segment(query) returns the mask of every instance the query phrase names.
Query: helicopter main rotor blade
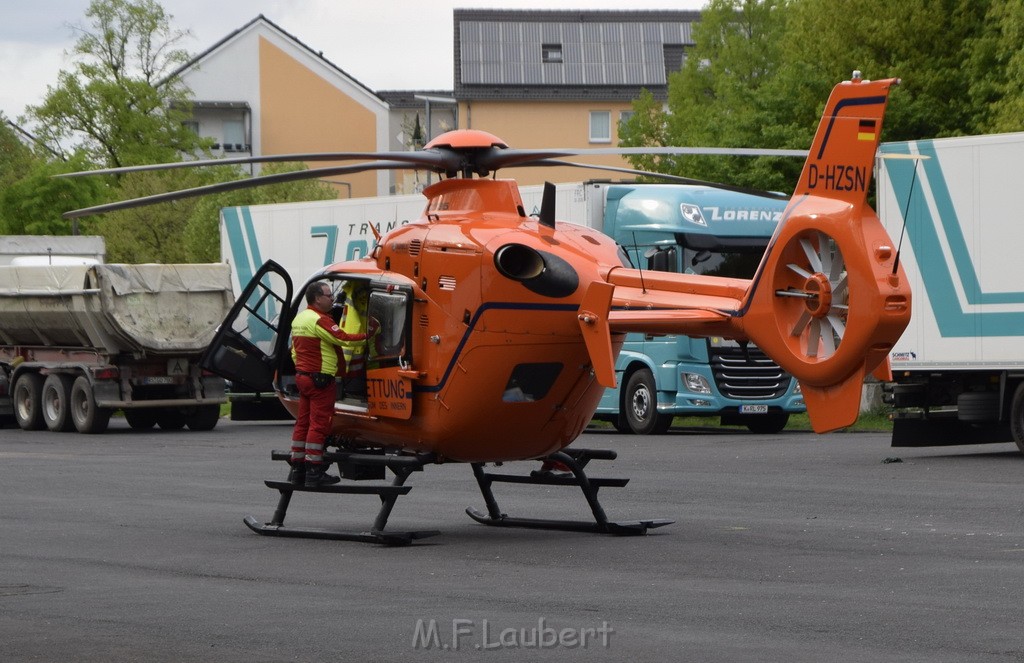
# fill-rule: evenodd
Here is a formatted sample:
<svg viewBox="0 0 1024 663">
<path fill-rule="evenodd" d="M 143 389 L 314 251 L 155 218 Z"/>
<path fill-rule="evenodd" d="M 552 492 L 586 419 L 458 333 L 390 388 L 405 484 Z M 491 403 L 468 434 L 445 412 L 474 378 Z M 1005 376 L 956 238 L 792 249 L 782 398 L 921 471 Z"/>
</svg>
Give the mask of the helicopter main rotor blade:
<svg viewBox="0 0 1024 663">
<path fill-rule="evenodd" d="M 537 149 L 508 149 L 494 150 L 478 155 L 476 161 L 484 170 L 494 171 L 504 167 L 513 167 L 525 164 L 538 165 L 534 163 L 541 160 L 567 157 L 613 155 L 703 155 L 734 156 L 773 156 L 806 158 L 808 150 L 740 148 L 708 147 L 619 147 L 621 148 Z"/>
<path fill-rule="evenodd" d="M 541 161 L 519 163 L 511 167 L 562 166 L 616 172 L 655 178 L 677 183 L 698 185 L 779 200 L 789 200 L 790 195 L 779 192 L 772 192 L 673 175 L 662 173 L 611 166 L 545 159 Z"/>
<path fill-rule="evenodd" d="M 243 165 L 259 163 L 304 162 L 316 161 L 387 160 L 407 163 L 410 169 L 419 166 L 440 172 L 458 167 L 461 159 L 452 153 L 445 151 L 424 150 L 413 152 L 369 152 L 303 153 L 199 160 L 107 168 L 57 174 L 53 177 L 69 178 L 100 175 L 169 170 L 185 168 L 227 165 Z"/>
<path fill-rule="evenodd" d="M 665 146 L 663 147 L 630 147 L 608 148 L 584 148 L 576 150 L 563 150 L 577 156 L 602 155 L 707 155 L 730 156 L 752 156 L 807 157 L 808 150 L 793 149 L 745 148 L 721 147 L 679 147 Z"/>
<path fill-rule="evenodd" d="M 476 161 L 482 169 L 491 172 L 496 171 L 502 168 L 514 167 L 554 158 L 569 157 L 577 155 L 574 150 L 507 149 L 495 150 L 497 149 L 476 155 Z"/>
<path fill-rule="evenodd" d="M 61 216 L 66 219 L 71 219 L 187 198 L 285 182 L 319 178 L 334 175 L 362 172 L 368 170 L 402 170 L 410 168 L 408 163 L 397 161 L 375 161 L 357 165 L 329 167 L 269 175 L 236 180 L 158 194 L 100 205 L 67 212 Z"/>
<path fill-rule="evenodd" d="M 68 178 L 101 175 L 170 170 L 185 168 L 264 163 L 367 160 L 385 160 L 407 162 L 411 169 L 423 169 L 452 174 L 469 171 L 482 175 L 503 168 L 546 159 L 576 156 L 605 155 L 670 155 L 675 154 L 753 156 L 806 156 L 807 150 L 703 147 L 648 147 L 556 149 L 511 149 L 494 146 L 463 148 L 438 146 L 420 151 L 340 152 L 298 153 L 198 160 L 106 168 L 58 174 L 53 177 Z"/>
</svg>

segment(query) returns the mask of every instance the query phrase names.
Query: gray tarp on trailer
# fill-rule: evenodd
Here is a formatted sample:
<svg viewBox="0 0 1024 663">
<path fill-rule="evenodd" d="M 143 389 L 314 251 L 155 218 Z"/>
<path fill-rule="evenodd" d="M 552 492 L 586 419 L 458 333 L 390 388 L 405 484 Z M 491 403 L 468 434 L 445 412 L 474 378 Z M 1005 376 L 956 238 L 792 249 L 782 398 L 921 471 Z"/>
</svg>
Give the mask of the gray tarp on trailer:
<svg viewBox="0 0 1024 663">
<path fill-rule="evenodd" d="M 193 264 L 0 266 L 0 342 L 13 345 L 90 347 L 100 349 L 112 354 L 118 352 L 169 354 L 203 351 L 233 302 L 228 264 Z"/>
</svg>

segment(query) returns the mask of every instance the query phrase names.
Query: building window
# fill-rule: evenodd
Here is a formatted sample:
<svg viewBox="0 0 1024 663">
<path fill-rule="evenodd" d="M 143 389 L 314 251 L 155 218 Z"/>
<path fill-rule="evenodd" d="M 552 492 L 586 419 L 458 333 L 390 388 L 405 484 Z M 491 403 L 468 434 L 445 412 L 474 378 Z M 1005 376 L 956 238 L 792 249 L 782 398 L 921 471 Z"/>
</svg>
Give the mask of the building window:
<svg viewBox="0 0 1024 663">
<path fill-rule="evenodd" d="M 627 111 L 620 111 L 619 116 L 619 127 L 624 124 L 631 120 L 635 113 L 631 110 Z"/>
<path fill-rule="evenodd" d="M 223 129 L 223 142 L 225 151 L 243 151 L 247 148 L 244 134 L 244 126 L 242 120 L 225 120 L 222 125 Z"/>
<path fill-rule="evenodd" d="M 611 111 L 590 111 L 589 134 L 589 139 L 591 143 L 611 143 Z"/>
<path fill-rule="evenodd" d="M 563 63 L 562 44 L 542 44 L 542 63 Z"/>
<path fill-rule="evenodd" d="M 199 122 L 193 120 L 191 121 L 186 121 L 182 122 L 182 126 L 198 136 L 199 134 Z"/>
</svg>

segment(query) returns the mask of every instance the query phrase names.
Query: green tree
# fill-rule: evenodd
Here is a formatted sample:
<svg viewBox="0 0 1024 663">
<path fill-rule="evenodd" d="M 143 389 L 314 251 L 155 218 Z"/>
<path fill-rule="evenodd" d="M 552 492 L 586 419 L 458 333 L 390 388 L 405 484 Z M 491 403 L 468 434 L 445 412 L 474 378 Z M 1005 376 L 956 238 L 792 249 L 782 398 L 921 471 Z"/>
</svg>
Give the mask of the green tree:
<svg viewBox="0 0 1024 663">
<path fill-rule="evenodd" d="M 7 218 L 9 213 L 4 207 L 2 198 L 12 185 L 25 175 L 30 170 L 33 160 L 33 153 L 19 138 L 14 127 L 4 115 L 0 112 L 0 234 L 13 234 L 9 229 Z"/>
<path fill-rule="evenodd" d="M 81 154 L 76 154 L 66 162 L 35 159 L 27 171 L 19 178 L 0 188 L 0 234 L 57 235 L 82 234 L 93 232 L 96 223 L 89 221 L 80 222 L 63 219 L 61 215 L 65 210 L 86 207 L 102 202 L 108 194 L 106 184 L 99 180 L 91 178 L 55 178 L 56 174 L 78 171 L 88 166 Z"/>
<path fill-rule="evenodd" d="M 1000 2 L 992 2 L 986 24 L 991 31 L 978 41 L 972 63 L 974 100 L 988 109 L 983 121 L 983 129 L 992 132 L 1024 131 L 1024 26 L 1024 0 L 1004 0 Z"/>
<path fill-rule="evenodd" d="M 0 111 L 0 189 L 5 188 L 25 174 L 30 168 L 35 158 L 30 148 L 21 141 L 13 124 Z"/>
<path fill-rule="evenodd" d="M 667 116 L 660 103 L 649 90 L 643 89 L 638 98 L 632 102 L 633 115 L 619 126 L 619 137 L 621 145 L 635 147 L 658 147 L 669 146 L 669 139 L 667 135 Z M 662 159 L 655 155 L 638 155 L 629 157 L 631 164 L 637 169 L 660 172 L 668 172 L 661 163 Z"/>
<path fill-rule="evenodd" d="M 72 51 L 75 60 L 71 71 L 62 71 L 55 86 L 49 87 L 42 104 L 28 107 L 27 114 L 41 139 L 56 151 L 66 154 L 76 145 L 95 163 L 113 167 L 171 160 L 181 153 L 193 153 L 202 146 L 202 141 L 182 123 L 190 116 L 189 92 L 174 72 L 189 59 L 187 52 L 175 46 L 189 33 L 172 29 L 169 23 L 171 17 L 153 0 L 93 0 L 86 13 L 91 25 L 77 28 L 80 35 Z"/>
<path fill-rule="evenodd" d="M 337 199 L 337 191 L 327 183 L 314 179 L 299 181 L 260 187 L 252 189 L 232 192 L 198 199 L 195 207 L 187 222 L 184 234 L 184 241 L 187 257 L 190 262 L 207 262 L 220 260 L 219 212 L 222 208 L 235 206 Z M 265 175 L 308 169 L 305 164 L 284 163 L 265 165 L 260 174 Z"/>
<path fill-rule="evenodd" d="M 1024 0 L 846 0 L 837 3 L 814 0 L 711 0 L 693 31 L 695 43 L 682 70 L 669 78 L 668 113 L 632 119 L 626 133 L 632 144 L 648 144 L 807 148 L 830 89 L 859 69 L 866 79 L 900 77 L 904 83 L 891 98 L 884 129 L 884 140 L 906 140 L 1016 129 L 1024 126 Z M 669 172 L 767 189 L 790 190 L 800 169 L 799 160 L 692 157 L 639 163 Z M 634 108 L 649 108 L 641 96 Z"/>
<path fill-rule="evenodd" d="M 787 44 L 779 81 L 783 88 L 794 90 L 801 86 L 821 96 L 821 104 L 828 89 L 838 81 L 849 78 L 853 70 L 860 70 L 867 79 L 902 78 L 901 88 L 891 97 L 884 128 L 884 140 L 905 140 L 977 133 L 980 129 L 987 111 L 972 93 L 972 65 L 979 40 L 987 34 L 986 18 L 993 0 L 906 0 L 896 3 L 879 0 L 847 0 L 841 3 L 826 3 L 813 0 L 793 0 L 785 38 Z"/>
<path fill-rule="evenodd" d="M 219 210 L 229 206 L 334 199 L 338 194 L 330 185 L 311 179 L 210 195 L 185 198 L 176 201 L 127 209 L 102 215 L 97 222 L 98 231 L 106 237 L 108 260 L 112 262 L 211 262 L 219 260 Z M 129 199 L 249 177 L 239 169 L 229 166 L 134 173 L 121 178 L 119 197 Z M 272 164 L 263 168 L 262 175 L 306 169 L 305 164 Z"/>
</svg>

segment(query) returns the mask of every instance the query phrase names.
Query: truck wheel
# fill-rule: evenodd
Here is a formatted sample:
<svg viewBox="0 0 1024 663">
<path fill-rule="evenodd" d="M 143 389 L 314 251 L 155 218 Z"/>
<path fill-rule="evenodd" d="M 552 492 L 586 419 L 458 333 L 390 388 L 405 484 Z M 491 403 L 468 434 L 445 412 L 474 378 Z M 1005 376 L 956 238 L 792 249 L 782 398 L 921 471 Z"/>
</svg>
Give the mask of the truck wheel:
<svg viewBox="0 0 1024 663">
<path fill-rule="evenodd" d="M 1010 424 L 1012 434 L 1015 442 L 1022 453 L 1024 453 L 1024 383 L 1020 383 L 1017 387 L 1014 393 L 1011 407 Z"/>
<path fill-rule="evenodd" d="M 628 381 L 624 395 L 624 411 L 627 424 L 633 433 L 642 435 L 661 434 L 667 431 L 673 419 L 672 415 L 659 414 L 656 407 L 657 401 L 655 383 L 654 378 L 650 370 L 645 368 L 634 372 Z"/>
<path fill-rule="evenodd" d="M 189 429 L 195 431 L 208 431 L 215 428 L 220 418 L 220 405 L 203 405 L 197 406 L 185 416 L 185 420 Z"/>
<path fill-rule="evenodd" d="M 44 426 L 42 411 L 42 393 L 43 377 L 37 373 L 31 372 L 24 372 L 16 379 L 12 393 L 13 406 L 15 418 L 20 428 L 24 430 L 41 430 Z"/>
<path fill-rule="evenodd" d="M 789 413 L 768 413 L 770 414 L 753 415 L 747 416 L 745 422 L 748 429 L 752 432 L 758 434 L 776 434 L 783 430 L 788 422 L 789 418 Z"/>
<path fill-rule="evenodd" d="M 97 407 L 91 384 L 86 376 L 79 376 L 73 382 L 70 393 L 71 413 L 74 425 L 78 432 L 88 434 L 96 434 L 104 432 L 107 428 L 112 411 L 108 408 Z"/>
<path fill-rule="evenodd" d="M 66 432 L 74 430 L 74 423 L 71 417 L 70 394 L 72 381 L 70 376 L 62 374 L 50 374 L 45 380 L 42 387 L 41 398 L 42 408 L 41 406 L 42 416 L 46 426 L 51 432 Z"/>
<path fill-rule="evenodd" d="M 130 408 L 124 410 L 125 420 L 133 430 L 148 430 L 153 428 L 157 422 L 157 414 L 155 409 L 142 409 Z"/>
</svg>

